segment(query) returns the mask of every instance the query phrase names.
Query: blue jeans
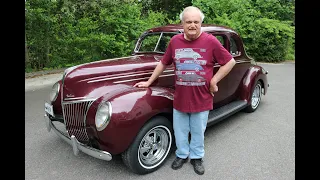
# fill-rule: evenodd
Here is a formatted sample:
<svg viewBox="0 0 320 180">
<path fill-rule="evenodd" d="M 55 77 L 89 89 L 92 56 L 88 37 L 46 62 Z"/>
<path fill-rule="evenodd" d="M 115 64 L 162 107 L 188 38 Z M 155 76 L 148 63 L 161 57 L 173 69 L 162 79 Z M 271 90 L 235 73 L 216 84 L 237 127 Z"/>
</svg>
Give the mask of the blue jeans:
<svg viewBox="0 0 320 180">
<path fill-rule="evenodd" d="M 191 159 L 203 158 L 205 153 L 204 146 L 204 133 L 206 129 L 209 111 L 198 112 L 196 113 L 186 113 L 173 109 L 173 126 L 176 143 L 177 148 L 176 152 L 176 156 L 184 159 L 188 157 Z M 190 144 L 188 140 L 189 132 L 191 133 L 191 139 Z"/>
</svg>

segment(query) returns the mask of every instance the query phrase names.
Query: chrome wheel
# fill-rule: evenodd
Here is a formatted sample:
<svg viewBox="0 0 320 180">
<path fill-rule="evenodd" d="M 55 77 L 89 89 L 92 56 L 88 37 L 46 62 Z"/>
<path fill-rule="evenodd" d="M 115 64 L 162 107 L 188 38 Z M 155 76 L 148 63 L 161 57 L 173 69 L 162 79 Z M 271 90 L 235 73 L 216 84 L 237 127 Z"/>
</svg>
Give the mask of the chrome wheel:
<svg viewBox="0 0 320 180">
<path fill-rule="evenodd" d="M 169 153 L 173 151 L 172 145 L 174 143 L 172 122 L 163 116 L 155 116 L 149 120 L 146 124 L 142 126 L 139 132 L 127 150 L 122 153 L 122 157 L 123 161 L 127 167 L 137 174 L 145 174 L 150 173 L 156 170 L 162 166 L 166 160 Z"/>
<path fill-rule="evenodd" d="M 172 138 L 170 131 L 167 127 L 160 125 L 153 128 L 145 134 L 140 143 L 138 151 L 138 159 L 141 166 L 147 169 L 151 169 L 161 164 L 169 152 L 170 148 L 171 148 Z"/>
<path fill-rule="evenodd" d="M 254 89 L 251 100 L 251 105 L 253 109 L 256 109 L 257 108 L 259 104 L 261 99 L 262 89 L 260 82 L 259 84 L 258 82 Z"/>
</svg>

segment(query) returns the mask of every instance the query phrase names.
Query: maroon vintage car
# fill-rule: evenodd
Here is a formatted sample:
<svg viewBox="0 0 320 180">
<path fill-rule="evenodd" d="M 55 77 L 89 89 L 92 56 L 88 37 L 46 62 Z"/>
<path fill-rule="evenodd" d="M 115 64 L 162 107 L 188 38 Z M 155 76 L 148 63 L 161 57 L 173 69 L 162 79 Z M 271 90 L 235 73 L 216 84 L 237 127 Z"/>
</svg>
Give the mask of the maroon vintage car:
<svg viewBox="0 0 320 180">
<path fill-rule="evenodd" d="M 194 73 L 190 73 L 188 64 L 181 65 L 181 71 L 176 74 L 173 65 L 169 66 L 149 88 L 137 88 L 132 86 L 136 83 L 148 79 L 164 53 L 171 37 L 179 33 L 183 33 L 182 25 L 168 25 L 150 29 L 144 32 L 138 40 L 134 49 L 132 56 L 120 58 L 109 59 L 83 64 L 66 69 L 61 80 L 54 84 L 49 99 L 45 104 L 45 120 L 48 131 L 52 130 L 72 146 L 75 155 L 81 152 L 102 160 L 110 161 L 114 155 L 122 155 L 124 163 L 135 173 L 142 174 L 153 172 L 161 166 L 175 147 L 172 123 L 172 103 L 177 75 L 189 74 L 199 76 L 201 71 Z M 230 73 L 218 84 L 219 89 L 214 98 L 214 108 L 209 115 L 208 126 L 213 124 L 241 110 L 248 112 L 253 112 L 258 108 L 262 95 L 265 95 L 269 86 L 267 79 L 268 72 L 256 64 L 254 60 L 246 55 L 241 38 L 235 31 L 229 28 L 213 25 L 203 25 L 202 30 L 216 36 L 222 44 L 234 57 L 236 64 Z M 186 49 L 184 56 L 179 57 L 178 61 L 183 61 L 202 64 L 197 52 Z M 220 64 L 214 64 L 214 72 L 218 71 Z M 188 81 L 189 76 L 180 83 L 190 83 L 183 81 Z"/>
</svg>

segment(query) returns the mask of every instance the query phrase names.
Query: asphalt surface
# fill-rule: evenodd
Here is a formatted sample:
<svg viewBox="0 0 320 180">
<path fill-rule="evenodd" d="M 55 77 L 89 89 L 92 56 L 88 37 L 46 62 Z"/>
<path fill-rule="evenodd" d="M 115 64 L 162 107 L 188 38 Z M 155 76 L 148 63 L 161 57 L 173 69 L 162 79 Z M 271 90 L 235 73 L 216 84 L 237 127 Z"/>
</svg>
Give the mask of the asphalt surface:
<svg viewBox="0 0 320 180">
<path fill-rule="evenodd" d="M 132 179 L 146 180 L 153 179 L 162 180 L 175 179 L 192 180 L 196 179 L 229 180 L 295 180 L 295 63 L 285 63 L 281 64 L 261 64 L 269 73 L 269 79 L 270 87 L 267 95 L 263 97 L 260 107 L 253 113 L 248 114 L 241 112 L 213 126 L 207 128 L 205 135 L 205 154 L 204 163 L 206 171 L 201 177 L 194 172 L 191 163 L 186 163 L 180 170 L 172 170 L 170 166 L 175 157 L 173 153 L 162 167 L 153 173 L 141 176 L 131 173 L 118 156 L 109 162 L 96 159 L 82 153 L 77 156 L 73 155 L 72 147 L 61 139 L 53 131 L 47 132 L 43 118 L 44 112 L 44 102 L 47 98 L 54 81 L 62 77 L 61 73 L 56 74 L 44 75 L 26 79 L 25 104 L 25 180 L 32 180 L 67 180 L 75 179 L 79 180 Z"/>
</svg>

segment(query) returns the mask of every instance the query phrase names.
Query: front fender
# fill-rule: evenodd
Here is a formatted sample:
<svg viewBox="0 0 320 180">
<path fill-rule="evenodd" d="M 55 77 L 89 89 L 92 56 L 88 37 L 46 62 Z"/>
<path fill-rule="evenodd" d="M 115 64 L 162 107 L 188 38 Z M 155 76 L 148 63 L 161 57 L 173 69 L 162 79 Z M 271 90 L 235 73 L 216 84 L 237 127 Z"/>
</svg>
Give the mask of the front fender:
<svg viewBox="0 0 320 180">
<path fill-rule="evenodd" d="M 251 103 L 251 95 L 254 89 L 254 87 L 257 81 L 262 81 L 262 83 L 264 90 L 264 94 L 266 94 L 268 85 L 267 78 L 267 73 L 262 67 L 255 65 L 256 66 L 252 66 L 247 72 L 246 75 L 243 79 L 242 83 L 239 85 L 242 86 L 238 89 L 240 89 L 240 99 L 243 100 L 248 101 L 246 102 Z"/>
<path fill-rule="evenodd" d="M 103 100 L 107 100 L 111 103 L 112 107 L 112 114 L 111 119 L 108 125 L 105 129 L 101 131 L 96 131 L 94 121 L 95 114 L 91 116 L 91 125 L 94 130 L 101 149 L 105 150 L 113 154 L 117 154 L 121 153 L 127 149 L 134 139 L 140 130 L 143 125 L 152 117 L 158 114 L 163 113 L 172 113 L 172 106 L 173 94 L 174 90 L 169 88 L 157 87 L 141 88 L 129 87 L 131 88 L 122 89 L 120 93 L 112 93 L 116 95 L 111 97 L 108 94 L 108 98 L 102 96 L 97 102 L 97 103 Z"/>
</svg>

